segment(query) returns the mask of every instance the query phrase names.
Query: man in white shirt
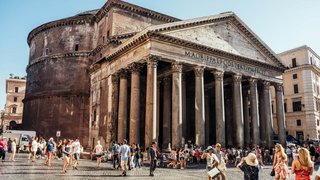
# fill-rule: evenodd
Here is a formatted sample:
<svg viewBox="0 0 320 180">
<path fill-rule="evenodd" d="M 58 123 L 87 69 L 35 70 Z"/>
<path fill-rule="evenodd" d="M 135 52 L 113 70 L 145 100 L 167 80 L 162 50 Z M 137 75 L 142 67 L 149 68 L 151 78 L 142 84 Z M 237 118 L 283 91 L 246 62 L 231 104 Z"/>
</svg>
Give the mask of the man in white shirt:
<svg viewBox="0 0 320 180">
<path fill-rule="evenodd" d="M 73 168 L 77 170 L 77 165 L 80 158 L 80 151 L 81 147 L 78 136 L 76 139 L 72 144 L 72 146 L 74 154 L 74 161 Z"/>
<path fill-rule="evenodd" d="M 121 162 L 121 167 L 123 171 L 122 175 L 125 176 L 126 176 L 126 172 L 128 169 L 128 161 L 130 154 L 130 148 L 127 144 L 127 140 L 125 139 L 123 140 L 123 144 L 120 148 Z"/>
</svg>

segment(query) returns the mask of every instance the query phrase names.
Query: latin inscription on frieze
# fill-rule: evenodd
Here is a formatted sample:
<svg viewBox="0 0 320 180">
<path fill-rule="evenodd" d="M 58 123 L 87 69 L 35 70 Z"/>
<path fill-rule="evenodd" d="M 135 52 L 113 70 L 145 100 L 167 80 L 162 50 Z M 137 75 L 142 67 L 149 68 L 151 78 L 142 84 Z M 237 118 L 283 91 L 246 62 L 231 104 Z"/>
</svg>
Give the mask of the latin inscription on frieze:
<svg viewBox="0 0 320 180">
<path fill-rule="evenodd" d="M 230 70 L 234 69 L 254 75 L 258 74 L 265 75 L 267 74 L 266 70 L 256 67 L 246 65 L 235 61 L 219 58 L 212 56 L 200 53 L 189 51 L 185 51 L 185 56 L 199 61 L 199 60 L 203 63 L 207 65 L 222 68 L 225 70 L 231 69 Z"/>
</svg>

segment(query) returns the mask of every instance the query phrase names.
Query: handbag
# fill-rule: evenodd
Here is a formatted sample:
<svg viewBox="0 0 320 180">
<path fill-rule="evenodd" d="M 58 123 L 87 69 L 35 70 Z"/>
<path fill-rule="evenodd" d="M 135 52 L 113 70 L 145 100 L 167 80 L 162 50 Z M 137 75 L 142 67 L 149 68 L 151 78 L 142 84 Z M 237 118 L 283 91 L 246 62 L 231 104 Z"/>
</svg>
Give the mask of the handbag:
<svg viewBox="0 0 320 180">
<path fill-rule="evenodd" d="M 273 168 L 270 174 L 270 176 L 273 176 L 271 177 L 275 176 L 275 172 L 274 168 Z"/>
<path fill-rule="evenodd" d="M 209 171 L 208 172 L 208 176 L 212 177 L 211 178 L 215 176 L 220 173 L 219 169 L 216 167 L 215 167 Z"/>
</svg>

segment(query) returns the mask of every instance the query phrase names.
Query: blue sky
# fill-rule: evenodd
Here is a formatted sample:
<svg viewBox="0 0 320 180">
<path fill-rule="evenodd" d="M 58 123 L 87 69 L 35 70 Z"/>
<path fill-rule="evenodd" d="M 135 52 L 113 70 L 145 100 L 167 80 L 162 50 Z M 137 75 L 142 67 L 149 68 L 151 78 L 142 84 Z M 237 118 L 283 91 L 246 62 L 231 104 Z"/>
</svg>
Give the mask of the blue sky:
<svg viewBox="0 0 320 180">
<path fill-rule="evenodd" d="M 306 44 L 320 54 L 320 0 L 266 0 L 262 1 L 252 0 L 162 0 L 128 0 L 126 1 L 135 4 L 173 16 L 183 19 L 187 19 L 216 14 L 227 11 L 233 11 L 267 44 L 277 53 Z M 0 109 L 4 108 L 5 100 L 5 79 L 8 78 L 10 73 L 21 76 L 26 75 L 25 69 L 28 62 L 29 51 L 26 39 L 28 34 L 31 30 L 44 23 L 66 17 L 72 16 L 80 12 L 102 7 L 107 0 L 6 0 L 0 0 L 0 57 L 1 61 L 0 72 Z"/>
</svg>

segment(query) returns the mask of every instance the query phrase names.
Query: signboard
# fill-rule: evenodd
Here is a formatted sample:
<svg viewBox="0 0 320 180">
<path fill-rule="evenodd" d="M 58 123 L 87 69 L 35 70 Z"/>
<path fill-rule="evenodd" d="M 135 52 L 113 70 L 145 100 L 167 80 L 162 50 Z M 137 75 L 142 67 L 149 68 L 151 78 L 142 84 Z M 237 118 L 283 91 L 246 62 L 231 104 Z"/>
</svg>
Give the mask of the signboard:
<svg viewBox="0 0 320 180">
<path fill-rule="evenodd" d="M 56 133 L 56 137 L 60 137 L 61 135 L 61 131 L 57 131 Z"/>
</svg>

